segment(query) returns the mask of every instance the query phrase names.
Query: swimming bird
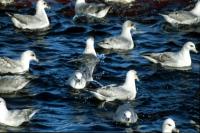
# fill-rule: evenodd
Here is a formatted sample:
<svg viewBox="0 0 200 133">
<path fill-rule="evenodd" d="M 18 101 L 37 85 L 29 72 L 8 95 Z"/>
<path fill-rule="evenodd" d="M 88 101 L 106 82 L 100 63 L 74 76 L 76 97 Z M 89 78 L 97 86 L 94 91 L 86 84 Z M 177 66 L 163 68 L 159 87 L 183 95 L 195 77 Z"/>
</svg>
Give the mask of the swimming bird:
<svg viewBox="0 0 200 133">
<path fill-rule="evenodd" d="M 0 98 L 0 124 L 6 125 L 9 126 L 17 127 L 24 123 L 25 122 L 31 121 L 29 120 L 40 110 L 31 109 L 27 109 L 17 110 L 19 109 L 13 110 L 9 110 L 7 109 L 5 100 L 2 98 Z"/>
<path fill-rule="evenodd" d="M 26 50 L 28 51 L 23 52 L 19 60 L 14 60 L 7 57 L 0 57 L 0 73 L 7 74 L 7 73 L 18 74 L 22 74 L 28 71 L 29 69 L 29 65 L 31 60 L 38 62 L 38 60 L 34 52 L 30 50 Z"/>
<path fill-rule="evenodd" d="M 125 84 L 119 85 L 113 84 L 105 86 L 99 88 L 95 91 L 89 91 L 93 96 L 102 101 L 109 102 L 109 101 L 120 100 L 134 100 L 136 96 L 137 91 L 136 88 L 135 84 L 135 80 L 139 80 L 137 74 L 138 73 L 134 70 L 129 70 L 126 75 L 126 79 L 124 83 Z"/>
<path fill-rule="evenodd" d="M 176 127 L 174 120 L 170 118 L 166 119 L 163 123 L 162 128 L 162 133 L 170 133 L 174 132 L 179 133 L 179 131 Z"/>
<path fill-rule="evenodd" d="M 198 51 L 197 51 L 194 43 L 192 42 L 188 42 L 186 43 L 185 43 L 180 51 L 176 52 L 171 52 L 155 53 L 148 53 L 142 54 L 143 57 L 154 63 L 158 63 L 162 65 L 162 66 L 173 67 L 177 67 L 175 68 L 182 67 L 187 67 L 191 66 L 192 60 L 191 62 L 190 51 L 196 52 L 194 53 L 198 53 Z"/>
<path fill-rule="evenodd" d="M 118 123 L 125 124 L 128 126 L 131 124 L 136 123 L 138 119 L 138 117 L 134 110 L 129 103 L 126 103 L 118 107 L 114 115 L 113 116 L 113 120 Z"/>
<path fill-rule="evenodd" d="M 98 47 L 99 46 L 105 49 L 109 49 L 124 50 L 129 50 L 134 48 L 134 43 L 132 38 L 131 31 L 132 29 L 136 30 L 135 26 L 134 26 L 133 22 L 132 22 L 128 20 L 126 21 L 125 21 L 122 27 L 122 31 L 120 35 L 112 37 L 106 38 L 98 43 Z"/>
<path fill-rule="evenodd" d="M 27 76 L 23 75 L 3 75 L 5 76 L 0 76 L 0 93 L 10 93 L 15 92 L 22 89 L 23 88 L 33 79 L 35 78 L 34 76 L 30 75 L 25 75 Z"/>
<path fill-rule="evenodd" d="M 45 8 L 49 8 L 48 4 L 43 0 L 38 0 L 37 4 L 36 5 L 36 11 L 35 15 L 31 16 L 33 15 L 26 15 L 16 14 L 6 13 L 10 16 L 13 23 L 15 27 L 22 29 L 35 30 L 45 29 L 49 27 L 50 25 L 48 17 L 45 11 Z"/>
<path fill-rule="evenodd" d="M 81 64 L 78 70 L 75 71 L 70 78 L 69 77 L 68 83 L 72 88 L 77 89 L 82 89 L 86 86 L 88 82 L 93 81 L 93 76 L 92 78 L 93 72 L 94 70 L 96 65 L 99 61 L 99 59 L 97 57 L 96 52 L 94 48 L 94 39 L 93 37 L 89 37 L 86 42 L 86 47 L 83 53 L 83 56 L 73 61 L 79 61 Z"/>
<path fill-rule="evenodd" d="M 76 0 L 75 7 L 75 11 L 76 15 L 81 15 L 92 16 L 97 18 L 101 18 L 105 17 L 111 7 L 109 6 L 103 5 L 105 4 L 90 3 L 86 3 L 85 0 Z"/>
<path fill-rule="evenodd" d="M 191 11 L 178 11 L 172 12 L 166 15 L 164 14 L 159 14 L 164 17 L 165 20 L 173 26 L 182 25 L 189 25 L 196 24 L 200 22 L 200 1 L 198 1 L 195 6 Z"/>
</svg>

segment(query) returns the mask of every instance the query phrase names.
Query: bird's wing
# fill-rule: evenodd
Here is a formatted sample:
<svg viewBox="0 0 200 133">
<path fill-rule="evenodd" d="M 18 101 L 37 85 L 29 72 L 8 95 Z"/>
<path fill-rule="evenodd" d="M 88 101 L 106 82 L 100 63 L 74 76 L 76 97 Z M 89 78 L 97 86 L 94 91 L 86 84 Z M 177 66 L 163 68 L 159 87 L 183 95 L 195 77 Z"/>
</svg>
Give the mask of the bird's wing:
<svg viewBox="0 0 200 133">
<path fill-rule="evenodd" d="M 131 42 L 125 38 L 124 37 L 116 36 L 118 37 L 113 37 L 107 38 L 102 41 L 98 43 L 99 46 L 105 48 L 111 48 L 109 49 L 116 48 L 127 47 L 131 45 Z"/>
<path fill-rule="evenodd" d="M 181 22 L 182 21 L 186 21 L 191 20 L 197 18 L 195 15 L 188 11 L 175 11 L 177 12 L 173 12 L 167 15 L 169 16 L 169 17 L 176 20 Z"/>
<path fill-rule="evenodd" d="M 9 70 L 17 67 L 21 67 L 20 64 L 13 60 L 6 57 L 0 57 L 0 72 L 1 70 L 4 71 Z"/>
<path fill-rule="evenodd" d="M 16 14 L 12 14 L 11 17 L 16 19 L 17 20 L 21 23 L 26 24 L 32 23 L 40 21 L 41 20 L 37 17 L 30 15 L 26 15 Z"/>
<path fill-rule="evenodd" d="M 165 52 L 163 53 L 149 53 L 143 54 L 143 58 L 144 57 L 155 63 L 161 63 L 168 62 L 172 62 L 176 61 L 175 57 L 173 56 L 177 56 L 173 53 L 171 52 Z"/>
</svg>

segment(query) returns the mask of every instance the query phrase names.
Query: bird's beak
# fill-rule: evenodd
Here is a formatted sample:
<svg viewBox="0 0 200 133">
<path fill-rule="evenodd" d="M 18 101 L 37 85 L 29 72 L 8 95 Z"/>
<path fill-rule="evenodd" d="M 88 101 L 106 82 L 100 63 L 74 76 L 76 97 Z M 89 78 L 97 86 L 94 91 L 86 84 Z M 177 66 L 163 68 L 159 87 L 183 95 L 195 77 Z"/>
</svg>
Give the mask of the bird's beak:
<svg viewBox="0 0 200 133">
<path fill-rule="evenodd" d="M 198 53 L 197 49 L 195 47 L 192 51 L 196 53 Z"/>
<path fill-rule="evenodd" d="M 51 9 L 51 6 L 47 3 L 46 7 L 47 5 L 47 9 Z"/>
<path fill-rule="evenodd" d="M 38 60 L 37 57 L 33 60 L 36 61 L 38 63 L 39 62 L 39 58 Z"/>
<path fill-rule="evenodd" d="M 140 81 L 137 75 L 136 74 L 135 79 L 138 81 Z"/>
<path fill-rule="evenodd" d="M 175 128 L 172 130 L 174 133 L 179 133 L 179 129 Z"/>
</svg>

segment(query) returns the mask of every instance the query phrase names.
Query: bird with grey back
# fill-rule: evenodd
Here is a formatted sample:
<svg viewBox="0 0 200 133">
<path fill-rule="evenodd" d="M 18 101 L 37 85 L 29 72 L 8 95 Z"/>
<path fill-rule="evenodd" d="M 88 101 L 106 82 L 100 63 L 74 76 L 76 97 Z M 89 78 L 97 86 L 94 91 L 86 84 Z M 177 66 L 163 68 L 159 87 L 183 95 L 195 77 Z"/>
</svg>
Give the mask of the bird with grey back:
<svg viewBox="0 0 200 133">
<path fill-rule="evenodd" d="M 91 16 L 98 18 L 102 18 L 105 17 L 108 12 L 110 8 L 110 6 L 107 6 L 103 4 L 91 3 L 86 3 L 85 0 L 76 0 L 75 7 L 75 11 L 76 15 L 80 15 Z"/>
<path fill-rule="evenodd" d="M 38 62 L 38 60 L 35 53 L 33 51 L 29 50 L 26 51 L 21 54 L 21 55 L 20 59 L 16 60 L 11 59 L 7 57 L 0 57 L 0 73 L 3 74 L 11 73 L 14 74 L 23 74 L 28 71 L 29 71 L 30 60 L 31 62 L 32 60 Z"/>
<path fill-rule="evenodd" d="M 17 110 L 19 109 L 12 110 L 8 110 L 6 104 L 5 100 L 2 98 L 0 98 L 0 124 L 4 125 L 9 126 L 17 127 L 21 125 L 25 122 L 27 122 L 31 120 L 31 118 L 40 110 L 31 109 L 27 109 Z"/>
<path fill-rule="evenodd" d="M 135 80 L 139 80 L 137 74 L 138 73 L 134 70 L 129 70 L 126 75 L 126 78 L 124 84 L 120 85 L 113 84 L 105 86 L 98 88 L 94 91 L 89 91 L 93 96 L 102 101 L 109 102 L 109 101 L 120 100 L 134 100 L 136 96 L 137 91 L 135 83 Z"/>
<path fill-rule="evenodd" d="M 162 65 L 163 66 L 178 68 L 181 67 L 187 67 L 191 66 L 192 60 L 191 62 L 190 51 L 196 52 L 194 53 L 198 53 L 198 51 L 197 51 L 194 43 L 192 42 L 188 42 L 186 43 L 185 43 L 180 51 L 176 52 L 171 52 L 155 53 L 148 53 L 142 54 L 143 57 L 154 63 L 158 63 Z"/>
<path fill-rule="evenodd" d="M 82 56 L 79 58 L 72 61 L 77 61 L 81 63 L 79 69 L 74 72 L 70 77 L 68 81 L 68 83 L 72 88 L 77 89 L 84 89 L 88 82 L 93 81 L 93 76 L 92 76 L 96 65 L 99 61 L 99 59 L 97 57 L 96 52 L 94 48 L 94 39 L 93 37 L 89 37 L 86 42 L 86 47 L 84 51 Z"/>
<path fill-rule="evenodd" d="M 188 25 L 199 24 L 200 22 L 200 1 L 198 1 L 193 9 L 189 11 L 182 11 L 184 10 L 172 12 L 166 15 L 164 14 L 159 14 L 164 17 L 165 20 L 173 26 L 182 25 Z"/>
<path fill-rule="evenodd" d="M 38 0 L 36 6 L 36 11 L 35 15 L 26 15 L 16 14 L 6 13 L 10 16 L 13 23 L 15 27 L 22 29 L 29 30 L 39 30 L 48 28 L 50 25 L 48 17 L 45 11 L 45 8 L 49 8 L 48 4 L 43 0 Z"/>
<path fill-rule="evenodd" d="M 122 31 L 120 35 L 112 37 L 106 38 L 99 42 L 100 43 L 96 44 L 102 48 L 106 49 L 123 50 L 129 50 L 134 48 L 134 44 L 131 33 L 132 28 L 133 30 L 137 30 L 136 29 L 134 25 L 133 22 L 132 22 L 128 20 L 127 21 L 126 20 L 122 26 Z"/>
</svg>

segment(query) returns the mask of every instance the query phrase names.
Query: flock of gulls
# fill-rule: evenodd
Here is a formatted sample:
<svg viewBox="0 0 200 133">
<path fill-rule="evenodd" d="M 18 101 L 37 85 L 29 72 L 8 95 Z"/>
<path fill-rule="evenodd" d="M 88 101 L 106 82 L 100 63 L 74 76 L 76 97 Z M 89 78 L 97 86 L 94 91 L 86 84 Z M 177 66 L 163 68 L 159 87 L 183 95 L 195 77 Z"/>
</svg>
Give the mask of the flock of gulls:
<svg viewBox="0 0 200 133">
<path fill-rule="evenodd" d="M 100 85 L 100 87 L 94 90 L 86 90 L 85 88 L 88 83 L 94 81 L 93 76 L 93 72 L 95 68 L 99 61 L 94 46 L 94 37 L 89 37 L 86 42 L 86 47 L 81 57 L 75 60 L 81 62 L 79 69 L 74 72 L 68 80 L 67 83 L 72 88 L 78 90 L 82 89 L 88 91 L 92 95 L 98 99 L 105 102 L 110 102 L 116 100 L 126 101 L 135 100 L 137 92 L 135 80 L 139 81 L 136 70 L 129 70 L 126 75 L 124 83 L 119 85 L 117 84 L 113 84 L 105 86 Z M 177 68 L 190 67 L 192 63 L 190 55 L 190 51 L 197 53 L 194 42 L 186 42 L 183 46 L 180 51 L 174 52 L 150 53 L 145 53 L 141 55 L 151 62 L 159 64 L 164 67 L 170 67 Z M 6 13 L 10 16 L 14 26 L 20 29 L 29 30 L 38 30 L 48 28 L 50 24 L 48 17 L 45 11 L 45 8 L 49 8 L 48 4 L 43 0 L 38 0 L 36 7 L 36 11 L 35 15 L 27 15 Z M 134 23 L 128 20 L 123 23 L 122 28 L 121 34 L 107 38 L 102 39 L 97 45 L 103 49 L 122 50 L 131 50 L 134 48 L 134 44 L 133 39 L 131 34 L 131 30 L 136 30 Z M 29 65 L 31 61 L 39 61 L 33 51 L 27 50 L 21 54 L 20 60 L 15 60 L 5 57 L 0 57 L 0 74 L 18 74 L 15 76 L 20 76 L 20 74 L 25 74 L 29 69 Z M 17 127 L 23 123 L 29 121 L 39 110 L 34 109 L 12 110 L 7 109 L 5 100 L 2 98 L 0 98 L 0 123 L 4 125 Z M 177 11 L 170 13 L 167 15 L 161 14 L 167 22 L 171 23 L 171 26 L 182 25 L 191 25 L 199 23 L 200 19 L 200 1 L 198 1 L 195 6 L 191 11 Z M 111 7 L 103 4 L 90 3 L 86 3 L 85 0 L 76 0 L 75 7 L 75 11 L 76 15 L 84 15 L 90 17 L 102 18 L 105 17 Z M 113 120 L 120 123 L 124 123 L 128 125 L 136 122 L 138 118 L 136 114 L 129 104 L 124 104 L 118 108 L 114 116 L 113 115 Z M 171 133 L 172 131 L 179 132 L 176 128 L 175 123 L 170 117 L 163 122 L 162 131 L 164 133 Z M 24 80 L 24 84 L 19 86 L 13 85 L 5 89 L 6 85 L 3 81 L 0 89 L 0 93 L 9 93 L 17 91 L 25 86 L 29 82 Z M 135 1 L 133 0 L 105 0 L 110 1 L 122 2 L 127 3 Z M 6 0 L 1 1 L 6 3 Z M 12 2 L 12 0 L 7 0 L 7 2 L 10 1 Z"/>
</svg>

